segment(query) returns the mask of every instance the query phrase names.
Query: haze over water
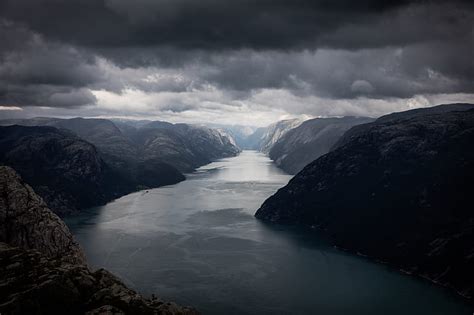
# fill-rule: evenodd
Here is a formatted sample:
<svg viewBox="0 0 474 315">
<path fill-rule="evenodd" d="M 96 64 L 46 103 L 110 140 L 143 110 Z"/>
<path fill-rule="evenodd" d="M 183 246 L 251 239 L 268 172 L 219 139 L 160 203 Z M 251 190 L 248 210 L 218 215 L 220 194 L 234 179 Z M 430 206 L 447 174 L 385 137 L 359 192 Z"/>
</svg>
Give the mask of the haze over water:
<svg viewBox="0 0 474 315">
<path fill-rule="evenodd" d="M 252 216 L 264 200 L 286 184 L 291 177 L 281 172 L 265 155 L 252 151 L 245 151 L 239 156 L 218 161 L 202 167 L 192 174 L 187 175 L 187 180 L 176 185 L 130 194 L 102 207 L 91 209 L 84 214 L 67 220 L 69 226 L 86 252 L 90 264 L 94 267 L 104 267 L 116 274 L 138 291 L 147 294 L 155 293 L 164 299 L 195 307 L 204 314 L 435 314 L 471 314 L 470 309 L 457 297 L 438 287 L 391 270 L 385 266 L 334 249 L 313 231 L 264 224 Z"/>
</svg>

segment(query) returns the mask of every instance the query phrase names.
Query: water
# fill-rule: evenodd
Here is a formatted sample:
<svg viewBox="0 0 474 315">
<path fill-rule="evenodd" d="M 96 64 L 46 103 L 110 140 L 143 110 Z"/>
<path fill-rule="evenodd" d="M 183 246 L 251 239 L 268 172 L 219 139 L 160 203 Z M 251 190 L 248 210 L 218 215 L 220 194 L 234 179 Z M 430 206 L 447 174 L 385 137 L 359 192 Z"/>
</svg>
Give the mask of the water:
<svg viewBox="0 0 474 315">
<path fill-rule="evenodd" d="M 472 314 L 462 300 L 449 292 L 423 281 L 403 275 L 384 266 L 335 250 L 313 231 L 263 224 L 252 216 L 265 199 L 287 183 L 290 178 L 275 167 L 267 157 L 254 151 L 245 151 L 237 157 L 224 159 L 201 168 L 184 182 L 171 186 L 130 194 L 99 208 L 92 209 L 83 215 L 67 219 L 67 223 L 85 250 L 92 267 L 105 267 L 121 277 L 127 284 L 145 294 L 157 293 L 161 298 L 196 307 L 204 314 L 385 314 Z"/>
</svg>

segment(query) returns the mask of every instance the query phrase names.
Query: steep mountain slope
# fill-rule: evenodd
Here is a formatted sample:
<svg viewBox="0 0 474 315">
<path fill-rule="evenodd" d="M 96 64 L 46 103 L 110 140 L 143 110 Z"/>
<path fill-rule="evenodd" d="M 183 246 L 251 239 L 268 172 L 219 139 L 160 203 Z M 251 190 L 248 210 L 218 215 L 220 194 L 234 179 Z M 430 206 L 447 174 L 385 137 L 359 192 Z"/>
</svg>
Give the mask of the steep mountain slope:
<svg viewBox="0 0 474 315">
<path fill-rule="evenodd" d="M 172 165 L 183 172 L 188 172 L 192 171 L 198 167 L 220 158 L 235 156 L 240 150 L 230 136 L 217 130 L 204 127 L 184 124 L 179 124 L 169 125 L 160 123 L 160 124 L 147 125 L 142 128 L 138 129 L 130 136 L 134 143 L 138 145 L 140 154 L 146 161 L 155 160 L 163 161 Z"/>
<path fill-rule="evenodd" d="M 265 127 L 258 128 L 254 127 L 237 125 L 230 125 L 208 124 L 210 127 L 223 130 L 232 137 L 239 148 L 249 150 L 258 150 L 268 154 L 270 149 L 285 133 L 301 124 L 303 120 L 297 119 L 291 119 L 287 120 L 282 120 Z"/>
<path fill-rule="evenodd" d="M 299 119 L 291 119 L 287 120 L 282 120 L 275 123 L 265 128 L 265 130 L 258 143 L 258 149 L 264 153 L 268 153 L 273 145 L 290 130 L 300 125 L 303 121 Z"/>
<path fill-rule="evenodd" d="M 206 127 L 193 125 L 181 124 L 175 124 L 175 130 L 183 136 L 183 138 L 187 140 L 187 145 L 196 155 L 204 157 L 208 163 L 213 160 L 219 158 L 234 156 L 240 152 L 240 150 L 235 144 L 235 142 L 230 135 L 223 133 L 216 129 L 211 129 Z"/>
<path fill-rule="evenodd" d="M 52 125 L 58 128 L 62 128 L 72 131 L 80 137 L 93 144 L 98 148 L 103 155 L 104 159 L 113 166 L 122 167 L 127 164 L 127 162 L 135 159 L 138 151 L 136 147 L 120 130 L 113 122 L 105 119 L 94 119 L 72 118 L 74 119 L 60 120 L 55 121 Z"/>
<path fill-rule="evenodd" d="M 205 124 L 209 127 L 215 129 L 224 130 L 228 134 L 234 139 L 237 146 L 242 149 L 255 149 L 256 142 L 252 142 L 252 138 L 251 136 L 255 133 L 258 128 L 250 126 L 238 125 L 213 124 Z M 261 134 L 257 139 L 260 139 Z"/>
<path fill-rule="evenodd" d="M 122 132 L 113 122 L 103 119 L 92 119 L 74 118 L 65 120 L 58 120 L 54 122 L 54 126 L 70 130 L 84 139 L 92 143 L 98 148 L 106 162 L 123 177 L 132 181 L 135 187 L 148 187 L 152 188 L 170 184 L 174 184 L 185 179 L 183 175 L 178 171 L 173 163 L 168 163 L 164 160 L 142 155 L 142 148 L 130 138 L 136 131 L 132 129 Z"/>
<path fill-rule="evenodd" d="M 318 118 L 305 121 L 300 125 L 290 130 L 277 141 L 269 150 L 269 157 L 274 160 L 278 167 L 290 174 L 295 174 L 301 170 L 306 165 L 322 155 L 330 151 L 331 148 L 348 129 L 355 125 L 366 123 L 374 119 L 363 117 L 343 117 L 341 118 Z"/>
<path fill-rule="evenodd" d="M 358 132 L 349 131 L 350 135 L 334 150 L 309 164 L 284 187 L 264 202 L 256 214 L 257 218 L 271 222 L 291 224 L 302 224 L 319 228 L 330 236 L 336 245 L 388 262 L 407 271 L 430 279 L 443 285 L 452 287 L 465 296 L 474 297 L 474 214 L 470 195 L 474 187 L 474 110 L 431 114 L 432 110 L 420 111 L 415 115 L 399 113 L 395 119 L 384 117 L 365 125 L 356 126 Z"/>
<path fill-rule="evenodd" d="M 157 298 L 147 299 L 127 287 L 117 278 L 102 268 L 92 273 L 87 266 L 83 253 L 64 223 L 48 209 L 42 200 L 11 168 L 2 166 L 0 170 L 0 271 L 0 313 L 5 314 L 161 314 L 198 314 L 195 310 L 179 306 L 173 303 L 165 303 Z"/>
<path fill-rule="evenodd" d="M 9 126 L 0 128 L 0 164 L 11 166 L 20 173 L 25 180 L 34 187 L 56 213 L 65 214 L 89 207 L 104 203 L 133 190 L 133 183 L 120 176 L 105 163 L 93 145 L 79 138 L 71 132 L 50 127 L 39 127 Z"/>
</svg>

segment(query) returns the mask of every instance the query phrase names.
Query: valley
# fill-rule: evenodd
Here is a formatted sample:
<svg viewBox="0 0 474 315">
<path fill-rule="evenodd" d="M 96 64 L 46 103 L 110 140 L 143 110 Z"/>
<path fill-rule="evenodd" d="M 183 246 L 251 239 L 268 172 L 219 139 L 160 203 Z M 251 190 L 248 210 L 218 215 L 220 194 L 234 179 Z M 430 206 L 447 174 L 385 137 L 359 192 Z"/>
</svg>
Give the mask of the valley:
<svg viewBox="0 0 474 315">
<path fill-rule="evenodd" d="M 365 259 L 337 250 L 322 236 L 313 230 L 269 225 L 254 219 L 253 214 L 262 201 L 288 182 L 290 177 L 282 172 L 263 154 L 253 151 L 243 151 L 240 155 L 211 163 L 186 176 L 188 180 L 174 185 L 130 194 L 102 207 L 92 209 L 78 216 L 68 218 L 66 222 L 78 241 L 83 247 L 92 266 L 105 268 L 115 273 L 134 289 L 147 294 L 158 292 L 163 298 L 195 307 L 204 314 L 284 314 L 307 313 L 342 314 L 350 306 L 351 314 L 469 314 L 469 308 L 462 299 L 447 291 Z"/>
<path fill-rule="evenodd" d="M 71 119 L 41 118 L 0 121 L 0 163 L 12 167 L 34 190 L 45 202 L 38 211 L 49 212 L 46 206 L 64 218 L 74 237 L 65 226 L 61 228 L 68 243 L 78 242 L 85 250 L 72 248 L 75 256 L 82 257 L 76 264 L 81 271 L 77 277 L 104 277 L 100 268 L 111 271 L 124 281 L 117 284 L 124 296 L 134 295 L 134 289 L 148 297 L 157 292 L 161 298 L 192 306 L 206 314 L 286 314 L 320 312 L 339 315 L 350 305 L 351 314 L 469 314 L 472 291 L 472 218 L 467 198 L 472 176 L 472 142 L 473 104 L 449 104 L 395 113 L 375 119 L 364 117 L 343 117 L 283 120 L 261 128 L 225 125 L 205 126 L 142 120 Z M 68 255 L 71 246 L 48 238 L 63 221 L 53 216 L 54 224 L 46 219 L 46 230 L 36 231 L 36 225 L 21 230 L 38 215 L 29 202 L 18 203 L 6 179 L 3 210 L 6 229 L 0 239 L 0 252 L 5 253 L 5 264 L 25 263 L 23 259 L 43 260 L 28 250 L 40 250 L 41 255 L 62 251 Z M 45 265 L 40 264 L 35 272 L 52 277 L 50 269 L 65 268 L 56 256 Z M 141 312 L 163 306 L 159 300 L 137 297 Z M 10 290 L 18 290 L 20 269 L 15 269 Z M 89 294 L 95 290 L 108 290 L 108 284 L 102 282 L 96 286 L 87 286 Z M 178 314 L 196 312 L 193 308 L 176 307 Z M 135 307 L 120 300 L 115 306 L 128 309 Z M 96 304 L 75 301 L 80 307 L 93 308 Z M 32 302 L 48 307 L 34 295 Z M 36 280 L 34 276 L 26 280 L 31 287 Z M 47 236 L 33 241 L 38 232 Z"/>
</svg>

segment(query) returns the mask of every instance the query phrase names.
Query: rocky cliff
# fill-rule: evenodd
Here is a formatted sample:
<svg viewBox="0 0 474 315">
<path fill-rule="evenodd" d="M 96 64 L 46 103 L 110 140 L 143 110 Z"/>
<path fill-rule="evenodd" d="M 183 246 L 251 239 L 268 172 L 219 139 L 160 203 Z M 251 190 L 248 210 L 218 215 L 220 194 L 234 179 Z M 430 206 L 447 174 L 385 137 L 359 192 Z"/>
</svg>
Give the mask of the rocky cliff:
<svg viewBox="0 0 474 315">
<path fill-rule="evenodd" d="M 461 294 L 468 297 L 474 297 L 474 214 L 470 195 L 474 188 L 474 110 L 460 111 L 454 105 L 452 113 L 446 108 L 441 112 L 431 109 L 417 110 L 416 115 L 408 112 L 381 118 L 372 123 L 354 127 L 336 149 L 309 164 L 284 187 L 264 202 L 256 214 L 257 218 L 267 221 L 288 224 L 301 224 L 317 228 L 325 232 L 338 246 L 370 256 L 398 267 L 408 272 L 428 278 L 442 285 L 454 288 Z"/>
<path fill-rule="evenodd" d="M 287 120 L 282 120 L 270 125 L 264 129 L 263 134 L 261 130 L 257 130 L 257 132 L 262 133 L 262 135 L 259 140 L 257 146 L 260 151 L 268 154 L 273 145 L 282 137 L 288 132 L 292 129 L 300 125 L 303 121 L 299 119 L 289 119 Z"/>
<path fill-rule="evenodd" d="M 262 135 L 255 135 L 255 137 L 252 137 L 258 129 L 257 127 L 241 125 L 231 125 L 211 123 L 207 123 L 206 126 L 214 129 L 223 130 L 227 134 L 232 137 L 233 140 L 238 147 L 245 150 L 248 149 L 256 149 L 254 146 L 257 144 L 251 139 L 255 139 L 258 141 Z"/>
<path fill-rule="evenodd" d="M 86 265 L 84 254 L 63 222 L 47 208 L 42 200 L 11 168 L 3 166 L 0 169 L 0 270 L 0 313 L 5 314 L 155 314 L 198 314 L 194 309 L 179 306 L 173 303 L 164 302 L 157 298 L 147 299 L 127 287 L 115 276 L 103 269 L 92 271 Z"/>
<path fill-rule="evenodd" d="M 279 139 L 269 150 L 269 156 L 281 169 L 290 174 L 295 174 L 304 168 L 308 164 L 314 160 L 330 151 L 330 150 L 343 134 L 353 126 L 366 123 L 374 120 L 366 117 L 343 117 L 341 118 L 318 118 L 305 121 L 300 125 L 290 130 Z"/>
<path fill-rule="evenodd" d="M 65 224 L 53 213 L 48 209 L 45 203 L 20 177 L 12 168 L 5 166 L 0 166 L 0 241 L 8 244 L 26 249 L 33 249 L 39 251 L 48 258 L 61 259 L 72 263 L 85 264 L 85 257 L 80 248 L 73 238 Z"/>
</svg>

